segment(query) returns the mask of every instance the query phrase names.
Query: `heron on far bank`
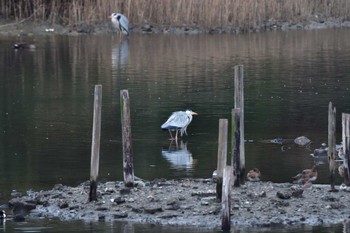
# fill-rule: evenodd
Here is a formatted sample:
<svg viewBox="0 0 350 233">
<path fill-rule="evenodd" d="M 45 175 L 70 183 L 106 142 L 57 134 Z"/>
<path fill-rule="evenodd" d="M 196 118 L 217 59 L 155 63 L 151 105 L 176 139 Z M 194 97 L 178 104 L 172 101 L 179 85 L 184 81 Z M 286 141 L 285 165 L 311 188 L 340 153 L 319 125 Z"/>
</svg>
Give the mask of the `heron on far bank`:
<svg viewBox="0 0 350 233">
<path fill-rule="evenodd" d="M 178 131 L 180 131 L 180 136 L 182 137 L 184 133 L 187 135 L 187 130 L 186 132 L 187 126 L 191 123 L 193 116 L 194 115 L 198 115 L 197 113 L 190 110 L 185 110 L 187 111 L 177 111 L 172 113 L 165 123 L 161 125 L 161 129 L 170 131 L 169 132 L 171 137 L 171 140 L 173 140 L 177 141 L 178 135 Z M 176 131 L 175 135 L 175 139 L 173 136 L 171 132 L 172 131 Z"/>
<path fill-rule="evenodd" d="M 128 28 L 129 23 L 127 17 L 120 13 L 112 13 L 112 15 L 110 17 L 113 24 L 120 32 L 127 36 L 129 35 L 129 26 Z"/>
</svg>

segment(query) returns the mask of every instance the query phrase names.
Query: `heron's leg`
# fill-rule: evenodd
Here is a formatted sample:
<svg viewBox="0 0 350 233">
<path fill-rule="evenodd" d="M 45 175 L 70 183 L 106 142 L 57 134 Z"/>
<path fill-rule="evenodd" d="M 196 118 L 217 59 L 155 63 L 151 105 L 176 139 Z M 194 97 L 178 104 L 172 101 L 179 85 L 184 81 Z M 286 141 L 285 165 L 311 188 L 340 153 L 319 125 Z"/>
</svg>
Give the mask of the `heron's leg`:
<svg viewBox="0 0 350 233">
<path fill-rule="evenodd" d="M 179 141 L 175 140 L 176 148 L 177 151 L 178 149 L 178 142 Z"/>
<path fill-rule="evenodd" d="M 179 130 L 176 130 L 175 140 L 177 143 L 178 133 Z"/>
<path fill-rule="evenodd" d="M 174 139 L 172 135 L 170 128 L 169 130 L 168 130 L 171 137 L 170 140 L 174 140 Z"/>
</svg>

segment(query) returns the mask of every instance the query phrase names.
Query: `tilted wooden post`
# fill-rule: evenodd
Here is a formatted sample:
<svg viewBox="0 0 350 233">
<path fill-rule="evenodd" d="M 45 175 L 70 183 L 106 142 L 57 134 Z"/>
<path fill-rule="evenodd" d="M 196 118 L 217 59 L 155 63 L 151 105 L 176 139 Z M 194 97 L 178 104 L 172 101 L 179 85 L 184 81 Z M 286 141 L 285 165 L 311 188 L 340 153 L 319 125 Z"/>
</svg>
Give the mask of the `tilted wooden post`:
<svg viewBox="0 0 350 233">
<path fill-rule="evenodd" d="M 342 113 L 342 141 L 343 145 L 344 159 L 343 164 L 345 169 L 344 170 L 344 184 L 347 184 L 345 185 L 350 186 L 350 174 L 349 170 L 350 166 L 350 114 Z"/>
<path fill-rule="evenodd" d="M 217 166 L 217 176 L 216 181 L 217 179 L 216 186 L 216 196 L 218 200 L 221 200 L 222 196 L 222 190 L 223 174 L 223 170 L 227 164 L 227 147 L 228 127 L 228 120 L 226 119 L 220 119 L 219 122 L 219 130 L 218 145 Z"/>
<path fill-rule="evenodd" d="M 232 110 L 232 129 L 231 133 L 232 137 L 231 136 L 232 143 L 231 141 L 232 149 L 232 155 L 231 162 L 233 169 L 233 178 L 234 186 L 239 187 L 242 182 L 243 184 L 242 180 L 244 180 L 244 174 L 242 174 L 241 155 L 241 143 L 240 145 L 241 139 L 241 130 L 240 132 L 241 126 L 240 128 L 241 122 L 241 112 L 239 108 L 236 108 Z"/>
<path fill-rule="evenodd" d="M 121 111 L 121 116 L 122 132 L 123 154 L 123 166 L 124 184 L 128 187 L 133 187 L 134 185 L 134 178 L 133 157 L 132 142 L 131 125 L 130 110 L 130 106 L 129 95 L 127 90 L 122 90 L 120 91 Z"/>
<path fill-rule="evenodd" d="M 240 110 L 240 120 L 241 118 L 240 130 L 240 172 L 239 178 L 241 184 L 244 184 L 245 164 L 245 157 L 244 126 L 244 78 L 243 65 L 238 65 L 234 67 L 234 108 L 239 108 Z"/>
<path fill-rule="evenodd" d="M 89 201 L 93 201 L 97 200 L 97 179 L 99 171 L 99 158 L 100 146 L 101 124 L 101 119 L 102 97 L 102 85 L 95 85 L 94 96 L 94 102 L 93 123 L 92 138 L 91 157 L 90 180 L 90 186 Z"/>
<path fill-rule="evenodd" d="M 230 230 L 231 222 L 230 223 L 231 201 L 231 191 L 233 171 L 232 170 L 232 166 L 225 166 L 223 173 L 222 199 L 221 203 L 222 207 L 221 213 L 222 221 L 222 230 Z"/>
<path fill-rule="evenodd" d="M 335 184 L 335 175 L 336 165 L 335 161 L 336 149 L 336 134 L 335 136 L 336 130 L 336 111 L 335 107 L 333 108 L 332 102 L 329 102 L 328 117 L 328 152 L 327 152 L 329 163 L 330 177 L 330 181 L 331 191 L 336 191 Z"/>
</svg>

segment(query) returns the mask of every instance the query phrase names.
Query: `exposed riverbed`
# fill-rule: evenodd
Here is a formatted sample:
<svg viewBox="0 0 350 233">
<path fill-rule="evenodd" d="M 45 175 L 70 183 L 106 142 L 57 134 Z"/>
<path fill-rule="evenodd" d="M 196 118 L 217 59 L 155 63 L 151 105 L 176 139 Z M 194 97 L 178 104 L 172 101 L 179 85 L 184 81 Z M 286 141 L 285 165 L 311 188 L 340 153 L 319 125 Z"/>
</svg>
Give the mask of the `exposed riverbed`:
<svg viewBox="0 0 350 233">
<path fill-rule="evenodd" d="M 109 182 L 98 184 L 98 201 L 88 202 L 89 188 L 89 181 L 75 187 L 70 187 L 58 184 L 52 190 L 35 192 L 30 190 L 27 196 L 16 198 L 10 201 L 12 207 L 20 206 L 25 208 L 14 208 L 18 213 L 23 214 L 27 204 L 31 210 L 29 216 L 35 218 L 52 218 L 57 217 L 63 220 L 108 221 L 129 221 L 137 223 L 146 223 L 166 225 L 184 225 L 208 228 L 217 228 L 221 226 L 221 203 L 217 201 L 215 192 L 216 184 L 212 179 L 191 179 L 169 180 L 158 179 L 153 181 L 138 181 L 135 188 L 126 188 L 122 182 Z M 329 192 L 330 185 L 314 185 L 306 189 L 288 183 L 276 184 L 269 182 L 248 182 L 237 189 L 233 187 L 231 197 L 231 224 L 238 226 L 264 226 L 305 224 L 309 225 L 334 224 L 349 220 L 350 197 L 349 192 L 344 190 L 337 192 Z"/>
</svg>

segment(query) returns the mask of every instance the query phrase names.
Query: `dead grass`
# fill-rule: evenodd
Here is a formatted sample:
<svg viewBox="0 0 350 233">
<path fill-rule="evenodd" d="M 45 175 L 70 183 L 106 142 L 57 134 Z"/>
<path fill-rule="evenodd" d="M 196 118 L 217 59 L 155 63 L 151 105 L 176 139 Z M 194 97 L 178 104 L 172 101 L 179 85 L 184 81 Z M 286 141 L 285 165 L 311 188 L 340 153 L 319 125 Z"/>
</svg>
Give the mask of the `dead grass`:
<svg viewBox="0 0 350 233">
<path fill-rule="evenodd" d="M 253 28 L 268 21 L 285 22 L 300 22 L 316 16 L 331 17 L 349 19 L 350 11 L 350 0 L 303 0 L 106 0 L 102 1 L 92 0 L 67 0 L 63 1 L 31 0 L 26 1 L 20 0 L 4 0 L 0 2 L 0 12 L 3 17 L 18 20 L 31 17 L 36 21 L 47 21 L 64 25 L 70 25 L 84 23 L 91 24 L 106 21 L 106 18 L 113 12 L 123 12 L 133 24 L 140 24 L 148 22 L 153 24 L 177 26 L 188 25 L 188 26 L 199 25 L 210 28 L 214 27 Z"/>
</svg>

